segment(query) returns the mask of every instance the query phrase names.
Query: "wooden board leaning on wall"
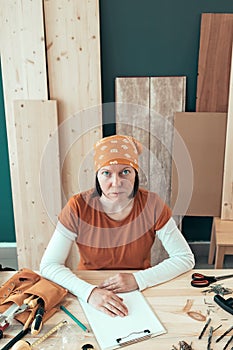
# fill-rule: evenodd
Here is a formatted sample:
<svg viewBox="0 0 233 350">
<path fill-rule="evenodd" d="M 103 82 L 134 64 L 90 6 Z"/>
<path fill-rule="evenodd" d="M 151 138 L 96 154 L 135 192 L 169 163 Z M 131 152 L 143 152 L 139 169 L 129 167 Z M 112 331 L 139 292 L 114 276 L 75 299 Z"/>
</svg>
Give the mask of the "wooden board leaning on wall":
<svg viewBox="0 0 233 350">
<path fill-rule="evenodd" d="M 15 135 L 15 128 L 20 122 L 14 112 L 13 103 L 14 100 L 25 100 L 29 99 L 38 100 L 48 100 L 46 62 L 44 32 L 43 13 L 43 6 L 42 1 L 11 1 L 5 0 L 1 2 L 1 38 L 0 43 L 4 102 L 7 136 L 11 182 L 13 205 L 16 236 L 16 241 L 21 233 L 25 224 L 22 219 L 26 217 L 22 213 L 25 209 L 24 197 L 22 197 L 21 186 L 17 153 L 17 141 Z M 20 255 L 19 260 L 19 266 L 26 262 Z M 31 238 L 28 236 L 27 241 Z"/>
<path fill-rule="evenodd" d="M 94 143 L 102 137 L 101 87 L 100 56 L 99 13 L 99 2 L 95 0 L 85 1 L 81 0 L 65 2 L 54 0 L 44 1 L 44 6 L 48 68 L 49 90 L 50 98 L 58 101 L 58 120 L 61 127 L 59 141 L 62 166 L 62 201 L 64 205 L 71 196 L 76 193 L 89 188 L 93 186 L 93 162 L 86 162 L 87 157 L 92 150 Z"/>
<path fill-rule="evenodd" d="M 117 134 L 124 134 L 131 135 L 138 139 L 143 145 L 143 153 L 140 160 L 140 167 L 142 168 L 139 174 L 141 186 L 157 193 L 170 205 L 171 181 L 171 153 L 173 134 L 173 119 L 175 111 L 184 111 L 185 107 L 186 83 L 186 77 L 118 77 L 115 82 L 116 118 L 116 128 Z M 151 263 L 154 265 L 165 259 L 168 255 L 161 245 L 160 241 L 156 239 L 151 251 Z M 181 218 L 177 218 L 177 222 L 181 227 Z"/>
<path fill-rule="evenodd" d="M 180 135 L 188 151 L 193 171 L 193 186 L 192 193 L 186 215 L 195 216 L 220 216 L 221 208 L 222 185 L 223 173 L 226 127 L 226 113 L 188 112 L 175 114 L 174 126 L 176 130 L 176 134 L 174 134 L 173 159 L 178 159 L 181 151 L 179 145 Z M 181 183 L 178 173 L 186 173 L 188 168 L 182 167 L 182 157 L 179 169 L 173 160 L 172 169 L 172 207 L 174 207 L 179 194 L 180 198 L 185 198 L 186 194 L 190 189 L 190 185 L 187 187 L 185 183 Z M 177 213 L 179 216 L 179 208 L 177 208 Z"/>
<path fill-rule="evenodd" d="M 232 48 L 231 69 L 230 83 L 229 94 L 228 111 L 227 116 L 227 123 L 226 144 L 224 164 L 224 176 L 223 181 L 222 202 L 221 219 L 228 220 L 233 220 L 233 156 L 232 158 L 233 150 L 233 50 Z"/>
<path fill-rule="evenodd" d="M 176 111 L 184 111 L 185 107 L 186 83 L 186 77 L 123 77 L 121 78 L 116 78 L 116 129 L 118 134 L 129 134 L 139 139 L 144 146 L 143 155 L 141 159 L 142 174 L 141 185 L 157 193 L 170 205 L 171 181 L 171 168 L 173 128 L 173 116 Z"/>
<path fill-rule="evenodd" d="M 196 112 L 227 112 L 229 88 L 230 72 L 231 54 L 233 38 L 233 14 L 215 13 L 203 13 L 201 20 L 200 47 L 199 50 L 198 75 L 197 82 L 197 89 Z"/>
<path fill-rule="evenodd" d="M 16 231 L 18 262 L 19 268 L 26 267 L 37 270 L 43 253 L 54 230 L 61 207 L 61 196 L 60 171 L 58 141 L 57 122 L 57 112 L 56 101 L 40 101 L 18 100 L 14 102 L 14 114 L 17 121 L 15 125 L 16 146 L 15 152 L 18 162 L 19 196 L 20 200 L 15 207 L 15 215 L 20 215 L 22 218 L 22 224 Z"/>
</svg>

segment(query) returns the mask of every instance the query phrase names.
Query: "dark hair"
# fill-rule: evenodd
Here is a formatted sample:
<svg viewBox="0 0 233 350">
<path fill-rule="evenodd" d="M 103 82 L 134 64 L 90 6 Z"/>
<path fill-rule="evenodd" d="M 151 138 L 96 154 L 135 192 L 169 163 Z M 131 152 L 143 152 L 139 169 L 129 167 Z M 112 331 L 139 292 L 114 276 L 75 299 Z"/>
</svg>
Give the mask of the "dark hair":
<svg viewBox="0 0 233 350">
<path fill-rule="evenodd" d="M 135 178 L 134 187 L 132 193 L 130 194 L 130 198 L 134 198 L 138 191 L 139 187 L 139 176 L 137 170 L 133 169 L 135 170 Z M 95 183 L 95 187 L 96 191 L 100 197 L 102 194 L 102 190 L 98 180 L 97 174 L 96 172 Z"/>
</svg>

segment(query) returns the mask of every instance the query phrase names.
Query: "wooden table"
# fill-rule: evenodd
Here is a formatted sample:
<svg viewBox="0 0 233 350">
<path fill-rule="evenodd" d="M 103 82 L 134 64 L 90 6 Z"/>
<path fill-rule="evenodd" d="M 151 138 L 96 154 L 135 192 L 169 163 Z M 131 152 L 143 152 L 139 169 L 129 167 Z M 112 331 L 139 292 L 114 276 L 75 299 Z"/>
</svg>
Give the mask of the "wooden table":
<svg viewBox="0 0 233 350">
<path fill-rule="evenodd" d="M 125 347 L 131 349 L 145 349 L 170 350 L 174 344 L 179 350 L 179 341 L 185 340 L 189 345 L 192 341 L 192 346 L 194 350 L 207 350 L 208 331 L 209 327 L 201 340 L 197 339 L 206 321 L 199 321 L 194 319 L 187 314 L 187 311 L 194 311 L 212 319 L 211 324 L 215 329 L 221 324 L 222 326 L 213 333 L 213 337 L 211 349 L 216 350 L 222 350 L 227 341 L 233 333 L 233 330 L 219 342 L 214 341 L 226 330 L 233 325 L 233 316 L 225 311 L 216 304 L 213 299 L 214 293 L 202 293 L 203 289 L 195 288 L 190 285 L 191 276 L 194 271 L 190 271 L 170 281 L 146 290 L 143 293 L 147 300 L 166 329 L 167 333 L 145 341 Z M 70 317 L 66 315 L 63 311 L 60 310 L 45 323 L 39 336 L 43 335 L 59 322 L 64 319 L 69 322 L 68 327 L 64 327 L 56 335 L 49 338 L 41 344 L 41 348 L 45 349 L 49 349 L 55 346 L 59 349 L 76 350 L 80 349 L 83 344 L 88 343 L 92 344 L 95 349 L 100 349 L 94 337 L 93 333 L 87 334 L 80 329 Z M 88 326 L 86 318 L 76 297 L 68 293 L 62 304 L 66 306 L 81 322 Z M 80 271 L 76 274 L 81 278 L 93 284 L 97 284 L 104 279 L 116 273 L 116 271 Z M 0 340 L 0 348 L 10 340 L 17 332 L 21 330 L 22 326 L 15 321 L 5 332 L 5 337 Z M 199 272 L 210 275 L 219 275 L 232 274 L 233 270 L 220 269 L 214 270 L 195 270 L 195 272 Z M 12 275 L 12 272 L 0 272 L 0 285 Z M 233 278 L 220 281 L 227 288 L 233 288 Z M 24 339 L 32 343 L 38 338 L 27 335 Z M 66 339 L 68 343 L 62 347 L 61 345 Z M 224 298 L 232 297 L 232 294 L 224 296 Z M 226 348 L 231 349 L 233 342 Z"/>
</svg>

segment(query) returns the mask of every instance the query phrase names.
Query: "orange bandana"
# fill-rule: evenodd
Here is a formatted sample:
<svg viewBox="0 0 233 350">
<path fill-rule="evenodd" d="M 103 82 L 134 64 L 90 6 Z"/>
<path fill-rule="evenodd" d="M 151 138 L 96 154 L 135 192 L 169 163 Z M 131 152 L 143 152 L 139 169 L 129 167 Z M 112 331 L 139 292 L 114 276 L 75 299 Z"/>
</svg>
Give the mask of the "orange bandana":
<svg viewBox="0 0 233 350">
<path fill-rule="evenodd" d="M 138 163 L 138 156 L 142 151 L 142 146 L 139 141 L 130 136 L 118 135 L 114 135 L 112 136 L 106 137 L 97 142 L 94 148 L 95 148 L 94 160 L 95 162 L 95 171 L 97 172 L 101 167 L 109 165 L 118 164 L 123 164 L 131 166 L 138 171 L 139 166 Z"/>
</svg>

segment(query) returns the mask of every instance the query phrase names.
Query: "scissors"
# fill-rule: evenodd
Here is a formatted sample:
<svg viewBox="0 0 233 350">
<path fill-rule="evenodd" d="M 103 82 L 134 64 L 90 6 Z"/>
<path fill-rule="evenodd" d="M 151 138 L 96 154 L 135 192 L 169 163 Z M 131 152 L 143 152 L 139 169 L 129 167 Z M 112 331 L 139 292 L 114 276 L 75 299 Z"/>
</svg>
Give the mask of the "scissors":
<svg viewBox="0 0 233 350">
<path fill-rule="evenodd" d="M 192 276 L 192 277 L 191 285 L 194 287 L 200 288 L 209 286 L 211 284 L 224 279 L 232 278 L 233 276 L 233 274 L 220 276 L 217 277 L 213 276 L 208 276 L 198 273 L 194 273 Z"/>
</svg>

